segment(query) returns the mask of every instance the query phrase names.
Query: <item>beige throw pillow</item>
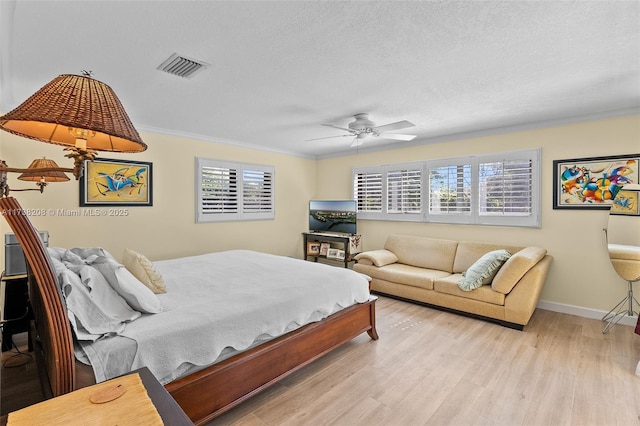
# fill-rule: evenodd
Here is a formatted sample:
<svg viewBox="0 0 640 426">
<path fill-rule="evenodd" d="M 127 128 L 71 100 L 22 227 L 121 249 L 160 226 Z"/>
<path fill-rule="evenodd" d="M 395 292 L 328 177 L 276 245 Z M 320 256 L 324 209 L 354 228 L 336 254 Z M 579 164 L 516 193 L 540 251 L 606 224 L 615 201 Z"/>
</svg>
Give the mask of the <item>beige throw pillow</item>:
<svg viewBox="0 0 640 426">
<path fill-rule="evenodd" d="M 398 260 L 395 254 L 389 251 L 384 249 L 369 251 L 361 253 L 355 256 L 355 259 L 359 261 L 359 260 L 366 259 L 372 262 L 375 266 L 380 267 L 397 262 Z"/>
<path fill-rule="evenodd" d="M 166 287 L 162 275 L 157 271 L 153 265 L 145 256 L 130 249 L 125 249 L 123 256 L 123 264 L 128 271 L 132 273 L 135 277 L 156 294 L 166 293 Z"/>
</svg>

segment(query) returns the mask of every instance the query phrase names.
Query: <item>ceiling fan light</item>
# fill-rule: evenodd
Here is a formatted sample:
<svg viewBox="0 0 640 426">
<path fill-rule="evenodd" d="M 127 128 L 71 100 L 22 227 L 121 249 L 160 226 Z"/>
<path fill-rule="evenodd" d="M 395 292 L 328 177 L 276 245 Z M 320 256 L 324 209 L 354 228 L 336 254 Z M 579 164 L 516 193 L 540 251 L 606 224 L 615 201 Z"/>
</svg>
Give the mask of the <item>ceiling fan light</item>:
<svg viewBox="0 0 640 426">
<path fill-rule="evenodd" d="M 367 113 L 360 113 L 354 115 L 355 120 L 348 125 L 349 129 L 356 130 L 362 130 L 376 126 L 375 123 L 369 119 Z"/>
</svg>

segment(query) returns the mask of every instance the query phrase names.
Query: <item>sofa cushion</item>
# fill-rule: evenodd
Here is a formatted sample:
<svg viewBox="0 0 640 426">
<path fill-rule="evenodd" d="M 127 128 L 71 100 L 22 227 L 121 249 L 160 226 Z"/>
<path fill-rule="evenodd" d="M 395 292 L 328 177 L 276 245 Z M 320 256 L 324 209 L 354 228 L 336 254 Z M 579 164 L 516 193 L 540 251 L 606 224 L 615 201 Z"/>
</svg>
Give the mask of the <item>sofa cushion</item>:
<svg viewBox="0 0 640 426">
<path fill-rule="evenodd" d="M 513 254 L 514 253 L 524 248 L 525 247 L 511 246 L 502 244 L 470 241 L 460 241 L 457 248 L 453 268 L 453 273 L 462 273 L 471 267 L 480 257 L 489 252 L 497 250 L 504 249 Z"/>
<path fill-rule="evenodd" d="M 456 251 L 457 242 L 450 240 L 429 238 L 404 235 L 390 235 L 387 239 L 384 248 L 389 251 L 393 252 L 397 257 L 399 262 L 408 265 L 430 269 L 445 271 L 451 274 Z"/>
<path fill-rule="evenodd" d="M 504 264 L 500 269 L 494 278 L 491 285 L 494 290 L 504 294 L 508 294 L 523 276 L 546 255 L 546 249 L 538 247 L 531 246 L 517 252 L 512 255 Z"/>
<path fill-rule="evenodd" d="M 372 278 L 376 278 L 388 281 L 426 289 L 433 290 L 433 282 L 437 279 L 451 275 L 447 272 L 436 270 L 416 267 L 399 263 L 394 263 L 372 271 L 371 269 L 362 272 L 369 274 Z"/>
<path fill-rule="evenodd" d="M 471 291 L 490 283 L 500 268 L 512 255 L 506 250 L 502 249 L 488 252 L 482 256 L 462 274 L 462 276 L 458 283 L 459 288 L 464 291 Z"/>
<path fill-rule="evenodd" d="M 387 250 L 383 249 L 381 250 L 377 250 L 364 252 L 354 256 L 357 261 L 369 260 L 374 266 L 381 267 L 398 261 L 397 255 Z"/>
<path fill-rule="evenodd" d="M 447 277 L 437 279 L 434 283 L 434 290 L 440 293 L 442 293 L 487 303 L 504 306 L 505 300 L 505 295 L 499 292 L 492 290 L 491 286 L 483 286 L 473 291 L 467 291 L 461 290 L 458 286 L 458 281 L 462 278 L 462 274 L 454 274 Z"/>
</svg>

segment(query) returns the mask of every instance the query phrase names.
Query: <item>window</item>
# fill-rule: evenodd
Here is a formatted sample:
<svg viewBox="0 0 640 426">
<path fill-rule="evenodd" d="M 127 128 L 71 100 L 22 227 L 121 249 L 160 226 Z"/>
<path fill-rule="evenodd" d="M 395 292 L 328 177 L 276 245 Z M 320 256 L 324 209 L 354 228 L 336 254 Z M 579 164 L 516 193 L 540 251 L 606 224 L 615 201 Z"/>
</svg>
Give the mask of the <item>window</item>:
<svg viewBox="0 0 640 426">
<path fill-rule="evenodd" d="M 540 222 L 540 149 L 476 156 L 431 160 L 415 163 L 374 166 L 353 169 L 354 197 L 358 202 L 358 218 L 385 220 L 413 220 L 435 222 L 540 227 Z"/>
<path fill-rule="evenodd" d="M 497 160 L 479 164 L 479 216 L 526 216 L 532 213 L 532 165 L 531 159 L 515 159 L 513 160 Z"/>
<path fill-rule="evenodd" d="M 274 168 L 270 166 L 229 162 L 202 158 L 196 158 L 196 222 L 256 220 L 274 219 Z"/>
<path fill-rule="evenodd" d="M 368 215 L 373 219 L 382 212 L 382 172 L 375 170 L 360 169 L 360 172 L 355 173 L 353 181 L 354 183 L 354 200 L 356 200 L 356 204 L 358 215 L 363 218 Z"/>
<path fill-rule="evenodd" d="M 387 173 L 387 211 L 391 214 L 408 214 L 421 212 L 421 168 L 412 169 L 402 168 L 395 170 L 389 170 Z"/>
<path fill-rule="evenodd" d="M 404 163 L 386 166 L 375 166 L 371 168 L 361 168 L 354 172 L 354 197 L 357 206 L 358 218 L 367 219 L 385 219 L 391 215 L 395 216 L 394 220 L 422 220 L 422 163 Z"/>
<path fill-rule="evenodd" d="M 428 166 L 429 186 L 428 198 L 429 206 L 428 214 L 431 221 L 459 223 L 468 223 L 472 214 L 472 166 L 468 159 L 460 159 L 456 160 L 446 160 L 434 161 Z"/>
</svg>

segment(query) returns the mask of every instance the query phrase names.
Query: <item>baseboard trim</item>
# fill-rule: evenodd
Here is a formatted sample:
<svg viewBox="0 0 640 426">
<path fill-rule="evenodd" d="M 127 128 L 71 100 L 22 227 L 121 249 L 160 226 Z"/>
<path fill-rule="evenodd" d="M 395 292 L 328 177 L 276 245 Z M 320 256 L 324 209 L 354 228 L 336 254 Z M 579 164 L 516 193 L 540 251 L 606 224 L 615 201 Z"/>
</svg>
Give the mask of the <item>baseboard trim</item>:
<svg viewBox="0 0 640 426">
<path fill-rule="evenodd" d="M 588 318 L 601 320 L 602 318 L 607 312 L 599 310 L 577 306 L 548 301 L 540 300 L 537 306 L 537 308 L 556 312 L 579 316 Z M 625 316 L 620 320 L 619 324 L 636 327 L 638 316 Z"/>
</svg>

